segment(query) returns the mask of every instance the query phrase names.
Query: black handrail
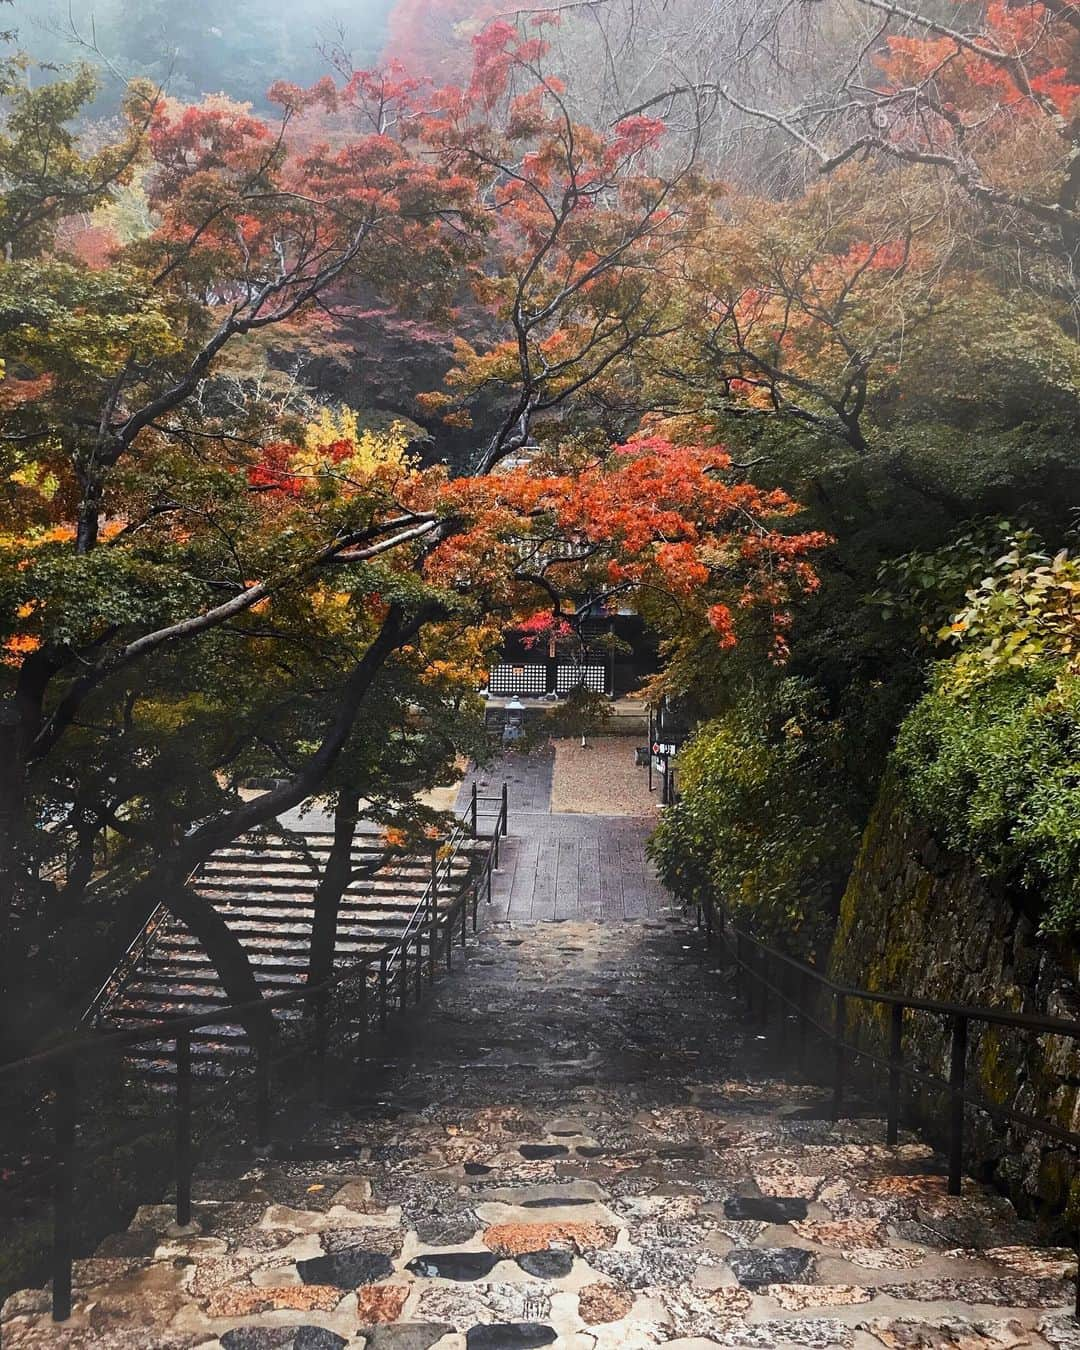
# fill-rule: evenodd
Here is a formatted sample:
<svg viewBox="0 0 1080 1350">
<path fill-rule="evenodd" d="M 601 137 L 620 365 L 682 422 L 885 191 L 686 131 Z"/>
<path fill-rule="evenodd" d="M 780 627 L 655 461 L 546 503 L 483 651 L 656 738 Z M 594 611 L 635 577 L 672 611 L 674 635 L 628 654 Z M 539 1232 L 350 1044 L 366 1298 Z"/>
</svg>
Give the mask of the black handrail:
<svg viewBox="0 0 1080 1350">
<path fill-rule="evenodd" d="M 1055 1140 L 1073 1150 L 1080 1150 L 1080 1133 L 974 1094 L 967 1087 L 968 1028 L 971 1022 L 1008 1027 L 1031 1033 L 1066 1036 L 1080 1041 L 1080 1022 L 1016 1012 L 984 1005 L 951 1003 L 893 991 L 872 990 L 834 980 L 814 966 L 768 944 L 740 925 L 707 893 L 697 905 L 698 921 L 710 946 L 717 929 L 732 958 L 751 1012 L 766 1023 L 771 995 L 781 1016 L 782 1043 L 786 1048 L 788 1012 L 793 1010 L 800 1028 L 800 1051 L 805 1051 L 807 1030 L 814 1029 L 833 1047 L 831 1119 L 841 1118 L 847 1065 L 862 1060 L 888 1071 L 886 1142 L 897 1143 L 902 1105 L 901 1083 L 905 1080 L 945 1092 L 948 1102 L 948 1193 L 959 1196 L 962 1188 L 965 1110 L 966 1106 Z M 949 1073 L 947 1077 L 903 1063 L 904 1014 L 909 1011 L 923 1012 L 948 1019 Z M 847 1038 L 849 1000 L 890 1007 L 889 1048 L 885 1056 Z M 820 1020 L 809 996 L 811 988 L 832 997 L 832 1026 Z M 1078 1274 L 1075 1312 L 1080 1319 L 1080 1278 Z"/>
<path fill-rule="evenodd" d="M 192 1031 L 225 1022 L 245 1026 L 245 1014 L 266 1013 L 303 1003 L 313 1014 L 313 1060 L 321 1091 L 325 1081 L 325 1062 L 331 1031 L 329 1013 L 331 993 L 357 986 L 351 1025 L 361 1019 L 365 1035 L 372 1016 L 385 1031 L 393 991 L 403 1011 L 407 1004 L 411 977 L 417 1003 L 422 997 L 425 967 L 429 986 L 433 983 L 440 946 L 449 972 L 456 930 L 464 949 L 470 909 L 473 932 L 477 930 L 480 892 L 485 879 L 490 903 L 493 870 L 499 867 L 499 840 L 508 834 L 508 804 L 506 784 L 500 797 L 484 799 L 499 803 L 489 846 L 480 868 L 471 868 L 449 906 L 438 912 L 432 904 L 427 918 L 408 927 L 395 941 L 366 954 L 317 984 L 216 1009 L 211 1012 L 151 1021 L 118 1032 L 88 1034 L 82 1031 L 58 1044 L 0 1066 L 0 1081 L 9 1081 L 20 1074 L 45 1069 L 52 1080 L 53 1160 L 51 1169 L 53 1202 L 52 1319 L 64 1322 L 71 1312 L 74 1211 L 73 1189 L 76 1133 L 76 1066 L 88 1057 L 108 1056 L 147 1042 L 175 1042 L 176 1088 L 173 1106 L 177 1224 L 186 1225 L 191 1217 L 192 1133 Z M 255 1054 L 255 1139 L 265 1145 L 270 1127 L 271 1042 L 268 1034 L 250 1036 Z M 373 1010 L 368 992 L 374 974 L 376 999 Z M 144 940 L 141 929 L 129 951 Z"/>
</svg>

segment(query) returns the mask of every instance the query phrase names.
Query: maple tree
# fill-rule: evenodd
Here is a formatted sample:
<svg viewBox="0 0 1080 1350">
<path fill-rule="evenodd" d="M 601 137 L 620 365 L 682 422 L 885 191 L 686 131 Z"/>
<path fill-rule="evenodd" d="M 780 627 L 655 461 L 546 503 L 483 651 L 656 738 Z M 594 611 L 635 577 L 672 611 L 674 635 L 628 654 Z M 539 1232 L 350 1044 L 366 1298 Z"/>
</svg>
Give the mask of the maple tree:
<svg viewBox="0 0 1080 1350">
<path fill-rule="evenodd" d="M 826 176 L 869 159 L 897 171 L 891 179 L 905 199 L 934 184 L 939 210 L 953 213 L 973 256 L 987 261 L 1050 298 L 1075 297 L 1074 265 L 1080 241 L 1080 180 L 1074 111 L 1080 88 L 1080 23 L 1074 6 L 1056 1 L 1013 7 L 994 2 L 981 10 L 964 0 L 932 12 L 886 0 L 856 0 L 878 27 L 875 37 L 854 54 L 846 75 L 827 95 L 790 108 L 751 105 L 718 85 L 709 90 L 734 110 L 780 130 L 805 158 L 811 172 Z"/>
<path fill-rule="evenodd" d="M 675 149 L 675 164 L 662 169 L 663 122 L 645 115 L 620 119 L 606 134 L 575 122 L 561 80 L 544 69 L 549 46 L 537 32 L 523 37 L 510 23 L 495 21 L 474 40 L 475 65 L 468 87 L 440 90 L 433 98 L 426 134 L 449 171 L 469 174 L 493 220 L 498 263 L 474 277 L 474 291 L 499 321 L 499 339 L 481 352 L 459 339 L 457 366 L 427 404 L 456 422 L 468 415 L 469 401 L 480 389 L 504 395 L 500 424 L 476 458 L 479 470 L 529 443 L 535 420 L 560 416 L 570 399 L 609 402 L 629 359 L 673 329 L 668 297 L 678 255 L 709 197 L 695 173 L 696 138 Z"/>
<path fill-rule="evenodd" d="M 479 4 L 471 0 L 396 0 L 387 17 L 387 35 L 381 58 L 384 63 L 397 62 L 409 70 L 443 84 L 468 82 L 472 67 L 471 40 L 482 32 L 489 22 L 515 7 L 506 0 L 488 0 Z"/>
<path fill-rule="evenodd" d="M 68 956 L 96 915 L 120 915 L 120 928 L 163 899 L 201 940 L 237 1001 L 258 993 L 239 942 L 186 879 L 209 852 L 322 790 L 335 794 L 346 824 L 360 801 L 391 825 L 476 736 L 476 689 L 506 624 L 586 592 L 641 604 L 676 643 L 701 629 L 728 646 L 746 618 L 781 636 L 788 602 L 815 584 L 809 561 L 824 537 L 789 529 L 797 505 L 784 494 L 751 488 L 711 440 L 675 441 L 658 426 L 615 447 L 599 427 L 583 440 L 549 422 L 546 452 L 529 465 L 514 461 L 543 416 L 572 408 L 661 330 L 666 274 L 696 201 L 688 165 L 665 177 L 647 162 L 663 130 L 649 118 L 621 124 L 605 136 L 572 123 L 555 80 L 543 72 L 544 42 L 497 25 L 475 43 L 475 73 L 466 87 L 430 91 L 400 71 L 343 73 L 308 90 L 278 84 L 276 125 L 219 95 L 188 107 L 139 87 L 138 152 L 117 191 L 142 193 L 148 213 L 85 266 L 63 250 L 74 211 L 58 200 L 35 254 L 0 265 L 1 353 L 8 365 L 2 446 L 12 471 L 0 547 L 4 658 L 3 866 L 10 920 L 52 960 Z M 477 385 L 500 384 L 507 406 L 472 475 L 455 478 L 410 456 L 402 432 L 365 430 L 349 410 L 320 408 L 259 371 L 263 332 L 303 333 L 354 286 L 374 287 L 382 300 L 445 316 L 466 284 L 513 335 L 513 348 L 464 349 L 444 392 L 460 415 Z M 238 800 L 236 785 L 253 776 L 278 780 L 259 798 Z M 327 878 L 320 935 L 332 930 L 337 878 Z M 312 972 L 326 968 L 326 942 L 313 945 Z"/>
</svg>

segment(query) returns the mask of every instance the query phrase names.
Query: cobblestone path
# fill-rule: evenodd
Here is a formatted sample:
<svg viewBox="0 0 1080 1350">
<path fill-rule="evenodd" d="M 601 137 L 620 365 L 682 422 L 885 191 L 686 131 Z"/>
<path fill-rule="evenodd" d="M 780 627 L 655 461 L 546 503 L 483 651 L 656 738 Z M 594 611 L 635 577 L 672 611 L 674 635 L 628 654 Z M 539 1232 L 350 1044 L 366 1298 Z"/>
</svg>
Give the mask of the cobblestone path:
<svg viewBox="0 0 1080 1350">
<path fill-rule="evenodd" d="M 1041 1249 L 1006 1201 L 970 1182 L 962 1199 L 947 1197 L 940 1159 L 913 1139 L 886 1148 L 880 1120 L 823 1121 L 820 1091 L 767 1075 L 767 1042 L 742 1023 L 726 977 L 681 922 L 669 917 L 635 922 L 493 923 L 471 945 L 467 970 L 437 986 L 432 1001 L 338 1083 L 335 1104 L 311 1110 L 302 1129 L 268 1159 L 239 1160 L 200 1174 L 195 1228 L 176 1231 L 168 1207 L 147 1207 L 76 1270 L 76 1308 L 65 1328 L 48 1323 L 43 1291 L 17 1293 L 4 1308 L 3 1346 L 114 1350 L 434 1350 L 524 1350 L 549 1344 L 583 1350 L 649 1347 L 842 1347 L 911 1350 L 1080 1345 L 1070 1316 L 1074 1264 L 1068 1252 Z"/>
</svg>

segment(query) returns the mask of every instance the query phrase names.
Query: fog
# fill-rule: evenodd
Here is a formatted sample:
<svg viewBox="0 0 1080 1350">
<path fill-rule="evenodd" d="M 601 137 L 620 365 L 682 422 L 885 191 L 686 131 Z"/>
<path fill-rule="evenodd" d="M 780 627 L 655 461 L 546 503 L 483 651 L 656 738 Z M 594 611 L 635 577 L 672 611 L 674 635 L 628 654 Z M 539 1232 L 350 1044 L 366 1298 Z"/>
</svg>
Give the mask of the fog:
<svg viewBox="0 0 1080 1350">
<path fill-rule="evenodd" d="M 163 84 L 171 95 L 187 100 L 222 91 L 263 108 L 268 85 L 282 77 L 301 83 L 314 80 L 328 70 L 320 48 L 341 42 L 359 64 L 376 60 L 386 40 L 386 18 L 393 0 L 210 0 L 24 0 L 15 0 L 7 25 L 16 29 L 17 43 L 41 61 L 60 65 L 83 59 L 110 67 L 99 103 L 103 110 L 120 95 L 121 78 L 144 74 Z"/>
</svg>

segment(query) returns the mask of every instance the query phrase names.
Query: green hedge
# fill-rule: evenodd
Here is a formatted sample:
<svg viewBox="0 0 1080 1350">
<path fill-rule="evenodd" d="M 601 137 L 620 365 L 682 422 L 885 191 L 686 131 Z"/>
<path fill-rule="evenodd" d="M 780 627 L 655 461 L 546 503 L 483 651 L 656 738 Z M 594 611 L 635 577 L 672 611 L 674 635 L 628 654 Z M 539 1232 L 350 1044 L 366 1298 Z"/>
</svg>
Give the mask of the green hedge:
<svg viewBox="0 0 1080 1350">
<path fill-rule="evenodd" d="M 786 679 L 764 692 L 748 691 L 731 710 L 703 725 L 679 756 L 679 803 L 666 810 L 649 847 L 665 884 L 683 901 L 695 904 L 708 892 L 749 922 L 756 932 L 793 950 L 809 953 L 826 945 L 858 841 L 859 827 L 855 812 L 835 789 L 837 756 L 842 753 L 840 725 L 821 716 L 813 690 L 802 681 Z"/>
<path fill-rule="evenodd" d="M 998 673 L 971 688 L 957 687 L 948 663 L 937 669 L 930 690 L 911 711 L 900 728 L 896 751 L 904 788 L 915 808 L 944 844 L 973 856 L 986 875 L 1007 885 L 1021 886 L 1040 908 L 1044 931 L 1069 935 L 1080 932 L 1080 678 L 1059 665 L 1046 664 Z"/>
</svg>

